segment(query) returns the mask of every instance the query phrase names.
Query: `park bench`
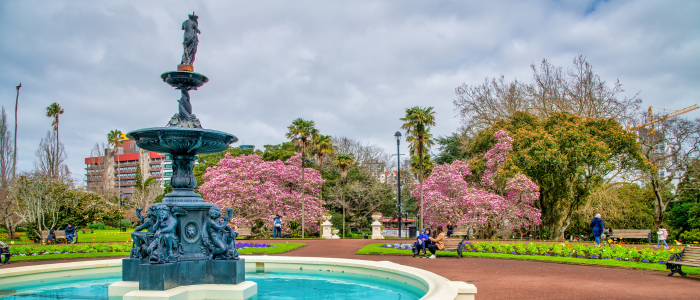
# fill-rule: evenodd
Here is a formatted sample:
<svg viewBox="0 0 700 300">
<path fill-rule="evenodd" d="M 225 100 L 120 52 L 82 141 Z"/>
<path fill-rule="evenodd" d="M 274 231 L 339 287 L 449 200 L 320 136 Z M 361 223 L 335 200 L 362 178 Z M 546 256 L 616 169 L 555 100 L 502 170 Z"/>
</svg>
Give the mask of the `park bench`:
<svg viewBox="0 0 700 300">
<path fill-rule="evenodd" d="M 250 228 L 240 227 L 241 228 L 237 228 L 236 231 L 237 232 L 239 237 L 241 237 L 248 238 L 252 236 L 252 233 Z"/>
<path fill-rule="evenodd" d="M 56 230 L 54 230 L 54 233 L 56 237 L 56 241 L 61 240 L 67 241 L 65 234 L 65 231 L 61 230 L 62 231 Z M 46 240 L 48 236 L 50 231 L 42 231 L 41 234 L 46 243 L 50 243 L 50 241 Z M 77 233 L 73 238 L 74 242 L 77 242 L 78 237 Z"/>
<path fill-rule="evenodd" d="M 612 235 L 608 238 L 615 239 L 627 239 L 631 238 L 640 239 L 647 239 L 648 243 L 651 243 L 651 230 L 647 229 L 640 230 L 628 229 L 614 229 Z"/>
<path fill-rule="evenodd" d="M 459 258 L 463 258 L 462 252 L 464 245 L 465 240 L 469 240 L 470 229 L 466 228 L 454 228 L 451 238 L 445 238 L 444 245 L 444 250 L 451 251 L 456 250 Z M 452 238 L 455 236 L 461 236 L 461 238 Z"/>
<path fill-rule="evenodd" d="M 673 276 L 676 272 L 683 276 L 688 275 L 681 270 L 681 266 L 687 266 L 700 267 L 700 247 L 696 247 L 686 246 L 680 253 L 676 253 L 671 255 L 669 259 L 666 263 L 666 268 L 671 270 L 671 273 L 667 276 Z"/>
</svg>

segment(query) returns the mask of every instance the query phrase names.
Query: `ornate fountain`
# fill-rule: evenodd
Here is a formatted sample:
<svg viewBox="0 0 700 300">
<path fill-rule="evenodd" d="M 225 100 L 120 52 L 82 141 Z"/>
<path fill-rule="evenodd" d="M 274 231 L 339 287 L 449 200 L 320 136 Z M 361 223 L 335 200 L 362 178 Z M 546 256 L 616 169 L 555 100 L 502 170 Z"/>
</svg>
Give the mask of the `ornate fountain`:
<svg viewBox="0 0 700 300">
<path fill-rule="evenodd" d="M 182 60 L 176 71 L 165 72 L 161 76 L 164 82 L 181 91 L 179 110 L 164 127 L 145 128 L 132 131 L 126 135 L 142 149 L 172 155 L 173 173 L 170 184 L 174 191 L 166 195 L 162 202 L 152 205 L 145 216 L 137 209 L 141 224 L 132 234 L 134 245 L 129 258 L 122 261 L 122 281 L 110 286 L 110 296 L 113 290 L 127 298 L 147 298 L 154 294 L 150 291 L 161 291 L 168 292 L 156 298 L 169 297 L 180 293 L 173 289 L 184 286 L 199 286 L 201 291 L 211 284 L 230 285 L 231 291 L 244 291 L 243 296 L 257 293 L 256 283 L 248 282 L 244 287 L 240 284 L 245 282 L 244 259 L 239 259 L 235 244 L 236 232 L 227 225 L 232 215 L 232 209 L 227 209 L 227 215 L 222 219 L 221 210 L 218 206 L 204 202 L 201 196 L 192 190 L 197 186 L 193 171 L 196 155 L 221 152 L 238 140 L 235 136 L 219 131 L 204 129 L 192 111 L 189 91 L 196 90 L 208 81 L 208 77 L 192 71 L 198 42 L 198 18 L 193 12 L 183 24 L 184 36 Z"/>
</svg>

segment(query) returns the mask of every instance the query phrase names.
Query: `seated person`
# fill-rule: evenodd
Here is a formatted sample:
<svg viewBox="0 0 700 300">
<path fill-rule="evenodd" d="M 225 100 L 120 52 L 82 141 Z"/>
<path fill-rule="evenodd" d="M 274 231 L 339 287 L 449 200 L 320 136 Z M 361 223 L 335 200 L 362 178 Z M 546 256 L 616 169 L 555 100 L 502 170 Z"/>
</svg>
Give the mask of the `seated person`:
<svg viewBox="0 0 700 300">
<path fill-rule="evenodd" d="M 431 237 L 428 239 L 432 242 L 428 247 L 428 251 L 429 249 L 432 255 L 429 257 L 432 259 L 436 258 L 435 254 L 437 250 L 444 250 L 445 231 L 444 233 L 442 227 L 443 226 L 437 226 L 436 234 L 435 238 Z"/>
<path fill-rule="evenodd" d="M 5 257 L 4 264 L 9 264 L 9 262 L 11 255 L 9 247 L 10 246 L 1 241 L 0 242 L 0 265 L 2 265 L 3 264 L 1 255 Z"/>
<path fill-rule="evenodd" d="M 427 228 L 425 230 L 421 230 L 419 235 L 417 236 L 417 240 L 414 244 L 414 257 L 418 257 L 420 255 L 420 251 L 422 250 L 425 258 L 426 256 L 427 258 L 426 251 L 426 246 L 430 243 L 429 238 L 430 234 L 430 230 L 431 229 Z"/>
<path fill-rule="evenodd" d="M 76 228 L 70 223 L 69 222 L 65 229 L 65 235 L 67 240 L 72 244 L 74 243 L 73 238 L 78 235 L 76 233 Z"/>
<path fill-rule="evenodd" d="M 56 240 L 56 236 L 54 231 L 55 230 L 51 229 L 46 239 L 46 243 L 49 244 L 54 244 Z"/>
</svg>

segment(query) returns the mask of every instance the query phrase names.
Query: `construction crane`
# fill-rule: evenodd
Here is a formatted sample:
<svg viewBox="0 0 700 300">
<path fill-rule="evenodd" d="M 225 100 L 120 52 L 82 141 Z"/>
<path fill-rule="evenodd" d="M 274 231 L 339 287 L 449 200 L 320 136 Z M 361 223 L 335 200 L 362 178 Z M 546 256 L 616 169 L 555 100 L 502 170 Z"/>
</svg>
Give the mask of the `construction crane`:
<svg viewBox="0 0 700 300">
<path fill-rule="evenodd" d="M 668 110 L 670 109 L 654 107 L 649 106 L 649 121 L 645 124 L 636 127 L 628 126 L 627 129 L 632 131 L 633 130 L 637 130 L 654 124 L 668 119 L 694 110 L 700 108 L 700 106 L 696 104 L 679 110 L 674 110 L 670 113 L 654 119 L 652 111 L 652 107 L 653 108 Z M 650 135 L 654 135 L 655 133 L 653 126 L 650 130 Z"/>
</svg>

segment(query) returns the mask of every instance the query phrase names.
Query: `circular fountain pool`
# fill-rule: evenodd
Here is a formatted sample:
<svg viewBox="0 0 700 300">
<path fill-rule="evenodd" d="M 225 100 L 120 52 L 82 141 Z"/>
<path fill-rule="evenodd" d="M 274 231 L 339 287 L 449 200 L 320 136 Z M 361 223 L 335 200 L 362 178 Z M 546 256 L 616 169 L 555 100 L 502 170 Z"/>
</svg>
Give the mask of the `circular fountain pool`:
<svg viewBox="0 0 700 300">
<path fill-rule="evenodd" d="M 406 300 L 419 299 L 426 293 L 411 285 L 393 280 L 358 274 L 304 270 L 296 271 L 280 270 L 280 272 L 268 271 L 260 273 L 252 272 L 246 273 L 246 280 L 258 283 L 258 294 L 256 300 L 295 299 L 304 299 L 308 300 L 323 299 L 399 299 Z M 40 280 L 36 280 L 0 285 L 0 300 L 35 300 L 58 299 L 66 300 L 105 299 L 121 299 L 117 297 L 108 297 L 108 285 L 121 280 L 121 272 L 108 273 L 58 277 Z"/>
</svg>

